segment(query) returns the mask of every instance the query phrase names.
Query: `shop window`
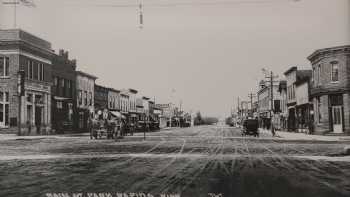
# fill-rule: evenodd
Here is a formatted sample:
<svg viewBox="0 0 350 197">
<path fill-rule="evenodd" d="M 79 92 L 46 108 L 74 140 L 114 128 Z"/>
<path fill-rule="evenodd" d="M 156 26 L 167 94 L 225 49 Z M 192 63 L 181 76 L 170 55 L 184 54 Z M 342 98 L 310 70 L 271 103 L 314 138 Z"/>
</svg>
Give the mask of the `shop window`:
<svg viewBox="0 0 350 197">
<path fill-rule="evenodd" d="M 62 109 L 63 107 L 63 105 L 61 101 L 57 101 L 57 109 Z"/>
<path fill-rule="evenodd" d="M 88 102 L 88 98 L 87 91 L 84 91 L 84 99 L 85 105 L 90 105 Z"/>
<path fill-rule="evenodd" d="M 43 96 L 41 95 L 35 95 L 35 104 L 44 104 Z"/>
<path fill-rule="evenodd" d="M 0 77 L 8 77 L 9 75 L 9 58 L 7 57 L 0 57 Z"/>
<path fill-rule="evenodd" d="M 9 122 L 9 93 L 7 92 L 0 92 L 0 127 L 3 127 L 8 126 Z"/>
<path fill-rule="evenodd" d="M 321 109 L 321 102 L 320 97 L 317 97 L 316 101 L 317 99 L 317 109 L 318 119 L 318 123 L 320 123 L 322 118 Z"/>
<path fill-rule="evenodd" d="M 62 89 L 63 88 L 65 87 L 65 79 L 61 79 L 60 81 Z"/>
<path fill-rule="evenodd" d="M 89 92 L 89 106 L 92 106 L 92 92 Z"/>
<path fill-rule="evenodd" d="M 78 105 L 81 106 L 82 104 L 82 92 L 80 89 L 78 92 Z"/>
<path fill-rule="evenodd" d="M 58 77 L 55 76 L 54 79 L 54 86 L 56 86 L 57 88 L 58 84 Z"/>
<path fill-rule="evenodd" d="M 32 102 L 32 96 L 34 95 L 30 94 L 27 94 L 27 100 L 26 98 L 27 102 L 33 103 Z"/>
<path fill-rule="evenodd" d="M 342 94 L 338 94 L 340 95 L 330 95 L 329 98 L 331 107 L 332 106 L 339 106 L 343 105 L 343 98 Z"/>
</svg>

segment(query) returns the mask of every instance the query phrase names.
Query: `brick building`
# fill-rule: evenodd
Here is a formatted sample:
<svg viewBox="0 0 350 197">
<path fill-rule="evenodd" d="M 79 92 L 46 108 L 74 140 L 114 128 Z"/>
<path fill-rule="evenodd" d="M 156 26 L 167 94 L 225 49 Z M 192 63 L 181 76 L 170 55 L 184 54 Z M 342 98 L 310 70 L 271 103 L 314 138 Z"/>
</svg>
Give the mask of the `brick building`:
<svg viewBox="0 0 350 197">
<path fill-rule="evenodd" d="M 346 46 L 342 46 L 322 49 L 317 50 L 308 57 L 308 59 L 312 65 L 312 73 L 311 90 L 310 95 L 313 103 L 314 111 L 314 130 L 316 134 L 350 134 L 350 45 Z"/>
<path fill-rule="evenodd" d="M 120 96 L 120 103 L 119 101 L 120 107 L 119 106 L 120 110 L 120 111 L 124 116 L 125 118 L 128 115 L 129 111 L 129 94 L 127 92 L 123 91 L 121 91 Z"/>
<path fill-rule="evenodd" d="M 109 88 L 108 93 L 108 109 L 111 111 L 120 111 L 120 104 L 119 106 L 120 98 L 120 90 L 112 89 L 114 88 Z"/>
<path fill-rule="evenodd" d="M 257 93 L 258 103 L 258 114 L 260 127 L 269 128 L 271 124 L 271 120 L 274 116 L 277 120 L 279 117 L 277 118 L 278 117 L 281 110 L 280 105 L 280 99 L 281 101 L 280 95 L 278 91 L 279 87 L 279 82 L 274 82 L 272 88 L 272 92 L 271 88 L 270 84 L 266 83 L 265 81 L 261 81 L 259 84 L 260 88 Z M 271 99 L 271 92 L 272 93 L 273 93 L 273 98 Z M 271 100 L 274 102 L 271 103 Z"/>
<path fill-rule="evenodd" d="M 54 54 L 52 61 L 52 73 L 53 83 L 51 88 L 52 100 L 52 126 L 55 131 L 59 133 L 63 131 L 71 130 L 75 129 L 74 128 L 73 116 L 77 114 L 76 107 L 77 107 L 76 100 L 76 86 L 75 88 L 76 80 L 75 72 L 76 68 L 76 60 L 70 60 L 68 57 L 68 52 L 60 49 L 59 54 Z"/>
<path fill-rule="evenodd" d="M 137 99 L 137 95 L 138 91 L 134 89 L 128 89 L 126 91 L 129 96 L 129 111 L 128 121 L 131 127 L 132 126 L 136 126 L 136 125 L 138 121 L 138 116 L 136 103 Z"/>
<path fill-rule="evenodd" d="M 13 29 L 9 30 L 0 30 L 0 127 L 14 127 L 18 125 L 19 101 L 18 103 L 17 84 L 18 78 L 17 74 L 19 70 L 25 70 L 25 96 L 21 98 L 21 124 L 25 131 L 30 129 L 31 132 L 44 133 L 51 130 L 51 86 L 52 79 L 51 75 L 52 59 L 53 52 L 50 43 L 34 35 L 18 29 Z"/>
<path fill-rule="evenodd" d="M 94 91 L 94 107 L 96 112 L 98 111 L 102 111 L 101 112 L 108 108 L 108 96 L 109 88 L 99 85 L 95 84 Z"/>
</svg>

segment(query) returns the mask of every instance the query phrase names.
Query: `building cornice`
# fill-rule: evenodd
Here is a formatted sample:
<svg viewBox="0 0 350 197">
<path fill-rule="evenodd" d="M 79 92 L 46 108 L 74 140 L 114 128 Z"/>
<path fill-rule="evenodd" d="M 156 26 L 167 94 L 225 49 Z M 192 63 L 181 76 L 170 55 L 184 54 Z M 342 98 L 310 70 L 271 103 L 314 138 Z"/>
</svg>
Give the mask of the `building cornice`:
<svg viewBox="0 0 350 197">
<path fill-rule="evenodd" d="M 310 61 L 313 62 L 318 61 L 323 58 L 330 55 L 346 53 L 344 54 L 350 54 L 350 45 L 346 45 L 344 46 L 331 47 L 329 48 L 319 49 L 315 51 L 310 55 L 306 58 Z"/>
<path fill-rule="evenodd" d="M 16 55 L 22 55 L 32 59 L 34 59 L 38 61 L 40 61 L 47 64 L 52 65 L 52 61 L 49 59 L 38 56 L 24 51 L 19 49 L 13 49 L 9 50 L 0 50 L 0 54 L 9 55 L 15 54 Z"/>
</svg>

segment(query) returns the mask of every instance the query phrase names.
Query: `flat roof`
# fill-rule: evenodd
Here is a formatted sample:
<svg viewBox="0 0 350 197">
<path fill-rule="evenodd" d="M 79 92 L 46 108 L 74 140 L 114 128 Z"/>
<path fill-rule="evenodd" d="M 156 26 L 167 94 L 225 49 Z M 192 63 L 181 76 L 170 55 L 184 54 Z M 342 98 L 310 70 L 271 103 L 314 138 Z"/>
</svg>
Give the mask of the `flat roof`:
<svg viewBox="0 0 350 197">
<path fill-rule="evenodd" d="M 288 69 L 288 70 L 284 72 L 284 75 L 287 75 L 291 72 L 297 70 L 297 68 L 298 67 L 294 66 Z"/>
<path fill-rule="evenodd" d="M 343 45 L 341 46 L 337 46 L 331 47 L 320 49 L 315 50 L 312 54 L 307 57 L 308 60 L 311 61 L 317 56 L 322 54 L 323 53 L 339 51 L 343 51 L 342 50 L 350 52 L 350 45 Z"/>
<path fill-rule="evenodd" d="M 51 47 L 51 43 L 31 33 L 29 33 L 21 29 L 0 29 L 0 41 L 23 41 L 40 48 L 52 51 Z"/>
<path fill-rule="evenodd" d="M 79 70 L 75 72 L 77 73 L 76 74 L 85 76 L 96 80 L 97 79 L 99 78 L 95 76 L 84 72 Z"/>
</svg>

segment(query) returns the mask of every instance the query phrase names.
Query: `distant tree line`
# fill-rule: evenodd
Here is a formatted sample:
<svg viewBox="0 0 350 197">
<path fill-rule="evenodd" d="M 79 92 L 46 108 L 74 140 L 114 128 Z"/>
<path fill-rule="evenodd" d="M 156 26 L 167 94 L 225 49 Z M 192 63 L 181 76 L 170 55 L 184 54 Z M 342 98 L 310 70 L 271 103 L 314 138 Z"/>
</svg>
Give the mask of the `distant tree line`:
<svg viewBox="0 0 350 197">
<path fill-rule="evenodd" d="M 199 112 L 197 112 L 195 117 L 194 118 L 194 124 L 195 126 L 200 125 L 210 125 L 215 124 L 219 121 L 218 118 L 214 117 L 202 117 L 201 113 Z"/>
</svg>

